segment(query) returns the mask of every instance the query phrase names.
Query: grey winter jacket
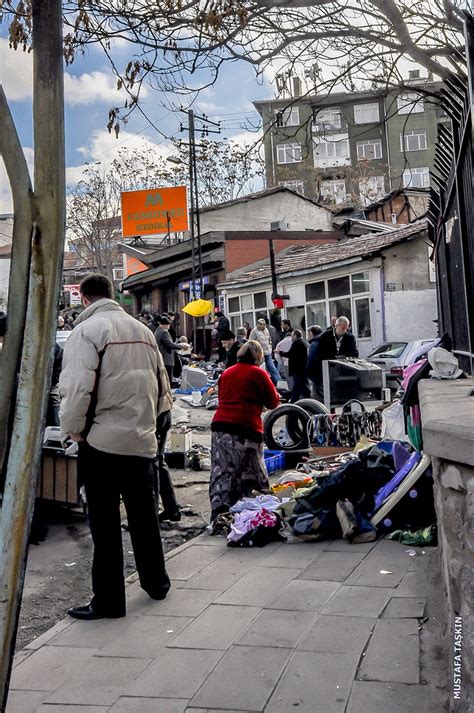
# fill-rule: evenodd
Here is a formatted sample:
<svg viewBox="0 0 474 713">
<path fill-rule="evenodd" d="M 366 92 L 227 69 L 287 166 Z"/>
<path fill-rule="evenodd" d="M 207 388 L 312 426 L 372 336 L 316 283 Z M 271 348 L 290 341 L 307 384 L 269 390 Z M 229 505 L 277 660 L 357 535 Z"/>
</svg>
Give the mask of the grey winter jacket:
<svg viewBox="0 0 474 713">
<path fill-rule="evenodd" d="M 89 305 L 77 318 L 75 327 L 64 348 L 63 366 L 59 382 L 59 389 L 62 399 L 60 409 L 60 424 L 63 433 L 83 433 L 91 410 L 91 401 L 96 387 L 97 402 L 91 427 L 86 437 L 89 444 L 96 449 L 109 453 L 154 458 L 158 449 L 155 435 L 157 412 L 169 409 L 169 385 L 153 334 L 148 328 L 130 316 L 113 300 L 103 298 Z"/>
<path fill-rule="evenodd" d="M 155 332 L 155 338 L 165 366 L 173 366 L 175 362 L 174 351 L 181 350 L 183 345 L 173 342 L 168 330 L 158 327 Z"/>
</svg>

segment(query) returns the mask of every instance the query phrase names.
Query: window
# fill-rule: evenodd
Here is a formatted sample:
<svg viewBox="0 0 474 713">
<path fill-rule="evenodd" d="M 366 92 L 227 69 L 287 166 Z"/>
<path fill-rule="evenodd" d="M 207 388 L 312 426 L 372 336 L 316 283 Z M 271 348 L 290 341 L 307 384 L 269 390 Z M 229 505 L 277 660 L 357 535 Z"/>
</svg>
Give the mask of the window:
<svg viewBox="0 0 474 713">
<path fill-rule="evenodd" d="M 323 139 L 315 139 L 314 156 L 314 160 L 315 166 L 324 167 L 329 167 L 350 164 L 350 155 L 348 135 L 347 134 L 339 134 Z"/>
<path fill-rule="evenodd" d="M 315 115 L 313 126 L 313 130 L 324 132 L 329 130 L 340 129 L 342 125 L 340 109 L 339 107 L 333 107 L 319 110 Z"/>
<path fill-rule="evenodd" d="M 359 182 L 359 188 L 360 198 L 362 205 L 367 206 L 369 205 L 383 196 L 385 192 L 385 182 L 383 176 L 373 176 Z"/>
<path fill-rule="evenodd" d="M 356 124 L 375 123 L 379 121 L 379 103 L 369 103 L 367 104 L 358 104 L 354 106 L 354 120 Z"/>
<path fill-rule="evenodd" d="M 351 323 L 350 330 L 353 331 L 351 305 L 351 301 L 350 296 L 346 298 L 340 298 L 329 302 L 329 312 L 330 316 L 344 316 L 348 318 Z"/>
<path fill-rule="evenodd" d="M 352 293 L 364 293 L 369 292 L 370 285 L 369 276 L 369 272 L 364 272 L 360 273 L 356 273 L 351 276 L 352 288 Z"/>
<path fill-rule="evenodd" d="M 353 328 L 353 331 L 358 338 L 366 338 L 371 336 L 370 313 L 370 305 L 369 298 L 363 298 L 354 300 L 356 324 Z"/>
<path fill-rule="evenodd" d="M 350 197 L 346 192 L 346 184 L 345 180 L 330 180 L 326 181 L 322 181 L 320 185 L 320 194 L 322 199 L 337 204 L 342 204 L 347 202 Z"/>
<path fill-rule="evenodd" d="M 411 151 L 426 150 L 427 146 L 426 129 L 416 129 L 414 130 L 407 130 L 404 132 L 400 133 L 400 143 L 401 151 Z"/>
<path fill-rule="evenodd" d="M 276 126 L 279 127 L 300 126 L 299 107 L 288 107 L 282 110 L 276 111 Z"/>
<path fill-rule="evenodd" d="M 428 167 L 421 167 L 417 168 L 406 169 L 403 173 L 403 183 L 404 187 L 419 188 L 425 188 L 430 186 L 429 169 Z"/>
<path fill-rule="evenodd" d="M 350 293 L 350 289 L 349 276 L 345 276 L 332 279 L 328 281 L 328 291 L 329 297 L 337 297 L 348 294 Z"/>
<path fill-rule="evenodd" d="M 319 281 L 321 282 L 312 283 L 305 285 L 306 298 L 306 302 L 315 301 L 325 299 L 325 281 Z"/>
<path fill-rule="evenodd" d="M 328 322 L 326 311 L 326 302 L 320 302 L 320 303 L 308 305 L 307 310 L 307 326 L 309 327 L 315 325 L 320 326 L 324 330 L 326 329 Z"/>
<path fill-rule="evenodd" d="M 397 98 L 397 104 L 398 114 L 407 114 L 420 113 L 424 112 L 424 108 L 423 101 L 419 94 L 412 92 L 406 92 L 408 93 L 400 94 Z"/>
<path fill-rule="evenodd" d="M 372 357 L 376 356 L 380 358 L 396 358 L 400 357 L 406 348 L 408 343 L 406 342 L 394 342 L 390 343 L 386 343 L 376 348 L 369 356 Z"/>
<path fill-rule="evenodd" d="M 359 160 L 365 159 L 369 160 L 382 158 L 382 143 L 380 139 L 367 140 L 361 141 L 356 142 L 357 156 Z"/>
<path fill-rule="evenodd" d="M 252 299 L 252 295 L 248 294 L 248 295 L 241 296 L 241 309 L 244 310 L 252 310 L 253 308 Z"/>
<path fill-rule="evenodd" d="M 293 143 L 291 144 L 281 144 L 277 146 L 277 162 L 280 164 L 286 164 L 298 162 L 302 160 L 301 151 L 301 145 L 297 143 Z"/>
<path fill-rule="evenodd" d="M 228 305 L 229 313 L 233 313 L 241 311 L 240 310 L 240 306 L 239 297 L 230 297 L 228 300 Z"/>
<path fill-rule="evenodd" d="M 302 195 L 304 195 L 305 191 L 304 190 L 304 182 L 302 181 L 293 180 L 291 181 L 280 181 L 278 185 L 286 187 Z"/>
<path fill-rule="evenodd" d="M 266 292 L 262 292 L 258 293 L 254 293 L 254 305 L 255 309 L 264 308 L 268 307 L 267 306 L 267 297 Z"/>
</svg>

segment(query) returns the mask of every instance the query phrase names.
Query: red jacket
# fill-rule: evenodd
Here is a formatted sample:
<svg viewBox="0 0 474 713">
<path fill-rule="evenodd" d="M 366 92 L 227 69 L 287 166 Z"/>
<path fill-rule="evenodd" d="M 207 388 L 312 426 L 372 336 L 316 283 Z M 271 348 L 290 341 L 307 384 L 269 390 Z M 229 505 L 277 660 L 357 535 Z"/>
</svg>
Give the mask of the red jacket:
<svg viewBox="0 0 474 713">
<path fill-rule="evenodd" d="M 261 414 L 264 407 L 271 409 L 275 408 L 279 402 L 279 396 L 266 371 L 256 366 L 239 362 L 226 370 L 220 377 L 218 385 L 218 396 L 219 404 L 213 419 L 213 424 L 229 424 L 243 427 L 247 430 L 262 434 L 263 430 Z"/>
</svg>

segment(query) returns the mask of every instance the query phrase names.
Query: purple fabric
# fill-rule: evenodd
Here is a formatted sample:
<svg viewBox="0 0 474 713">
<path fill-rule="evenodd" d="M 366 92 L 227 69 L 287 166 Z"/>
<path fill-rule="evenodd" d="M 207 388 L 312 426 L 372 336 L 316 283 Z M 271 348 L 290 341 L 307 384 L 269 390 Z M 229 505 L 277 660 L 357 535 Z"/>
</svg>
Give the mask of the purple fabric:
<svg viewBox="0 0 474 713">
<path fill-rule="evenodd" d="M 405 478 L 416 465 L 417 465 L 421 458 L 421 454 L 416 451 L 411 454 L 402 467 L 389 482 L 384 485 L 377 493 L 375 497 L 375 507 L 373 513 L 377 511 L 385 500 Z"/>
<path fill-rule="evenodd" d="M 394 441 L 393 445 L 392 456 L 394 462 L 395 472 L 398 472 L 408 459 L 410 456 L 411 450 L 407 444 L 399 441 Z"/>
<path fill-rule="evenodd" d="M 424 359 L 420 360 L 414 364 L 405 367 L 403 371 L 402 387 L 405 391 L 412 377 L 426 365 L 429 359 Z"/>
</svg>

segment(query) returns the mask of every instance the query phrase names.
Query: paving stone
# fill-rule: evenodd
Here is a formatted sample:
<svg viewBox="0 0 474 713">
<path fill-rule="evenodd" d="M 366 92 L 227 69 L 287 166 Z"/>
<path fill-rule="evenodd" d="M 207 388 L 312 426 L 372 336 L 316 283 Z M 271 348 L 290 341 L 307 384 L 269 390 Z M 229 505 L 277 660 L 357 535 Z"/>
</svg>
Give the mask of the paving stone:
<svg viewBox="0 0 474 713">
<path fill-rule="evenodd" d="M 191 706 L 206 708 L 219 708 L 252 711 L 262 711 L 282 672 L 291 654 L 291 649 L 280 648 L 276 649 L 255 647 L 233 646 L 225 655 L 191 701 Z"/>
<path fill-rule="evenodd" d="M 309 542 L 301 543 L 283 543 L 277 550 L 268 556 L 261 562 L 262 566 L 277 567 L 300 568 L 304 568 L 308 566 L 320 556 L 321 552 L 319 548 L 315 547 L 315 543 Z"/>
<path fill-rule="evenodd" d="M 8 696 L 8 700 L 5 713 L 34 713 L 47 695 L 47 693 L 43 691 L 23 691 L 10 689 Z"/>
<path fill-rule="evenodd" d="M 310 652 L 296 652 L 293 656 L 278 684 L 266 708 L 264 713 L 287 713 L 296 710 L 300 713 L 344 713 L 356 670 L 358 657 L 350 654 Z"/>
<path fill-rule="evenodd" d="M 111 713 L 184 713 L 188 704 L 188 700 L 178 699 L 161 699 L 145 697 L 120 697 L 111 708 L 107 709 Z M 69 710 L 63 712 L 69 713 Z"/>
<path fill-rule="evenodd" d="M 301 580 L 297 579 L 290 582 L 281 593 L 270 602 L 266 607 L 270 609 L 278 609 L 316 612 L 320 610 L 339 588 L 340 584 L 336 582 Z"/>
<path fill-rule="evenodd" d="M 222 552 L 217 548 L 209 547 L 193 546 L 186 549 L 175 556 L 168 560 L 166 566 L 168 574 L 172 580 L 187 580 L 195 574 L 204 568 L 213 561 L 216 560 L 222 556 Z"/>
<path fill-rule="evenodd" d="M 69 646 L 91 648 L 102 648 L 126 627 L 130 621 L 130 617 L 124 617 L 116 619 L 102 619 L 92 622 L 77 620 L 64 630 L 49 641 L 51 646 Z"/>
<path fill-rule="evenodd" d="M 160 698 L 191 698 L 203 683 L 222 655 L 222 651 L 197 649 L 192 650 L 176 649 L 167 649 L 162 653 L 151 664 L 133 683 L 125 693 L 130 696 L 140 696 Z"/>
<path fill-rule="evenodd" d="M 178 587 L 172 587 L 165 600 L 152 602 L 151 606 L 144 612 L 146 616 L 178 616 L 193 617 L 197 616 L 213 601 L 220 595 L 220 591 L 206 590 L 194 590 Z"/>
<path fill-rule="evenodd" d="M 202 613 L 179 635 L 168 645 L 173 647 L 188 648 L 227 649 L 240 635 L 246 627 L 261 611 L 258 607 L 212 604 Z"/>
<path fill-rule="evenodd" d="M 69 705 L 65 708 L 62 709 L 61 713 L 106 713 L 110 710 L 108 706 L 104 706 L 74 705 Z M 35 710 L 35 713 L 59 713 L 58 705 L 53 704 L 42 704 L 39 708 Z"/>
<path fill-rule="evenodd" d="M 222 593 L 234 584 L 249 571 L 249 562 L 245 562 L 244 558 L 236 558 L 228 559 L 225 557 L 211 564 L 184 582 L 179 583 L 180 588 L 187 588 L 207 590 L 218 590 Z"/>
<path fill-rule="evenodd" d="M 67 647 L 44 646 L 36 651 L 25 661 L 13 670 L 10 685 L 12 689 L 43 691 L 54 691 L 66 680 L 84 663 L 93 657 L 95 649 Z"/>
<path fill-rule="evenodd" d="M 360 655 L 365 647 L 375 625 L 376 619 L 353 617 L 319 615 L 316 621 L 298 646 L 299 650 L 333 653 L 348 653 Z"/>
<path fill-rule="evenodd" d="M 23 649 L 15 653 L 13 661 L 12 668 L 14 668 L 18 666 L 30 656 L 34 653 L 34 650 Z"/>
<path fill-rule="evenodd" d="M 49 641 L 73 624 L 73 620 L 69 617 L 60 621 L 56 624 L 50 629 L 30 642 L 25 648 L 28 650 L 35 650 L 39 648 L 45 644 L 51 642 Z"/>
<path fill-rule="evenodd" d="M 319 543 L 312 543 L 321 545 L 322 552 L 323 551 L 355 552 L 367 554 L 375 548 L 377 544 L 377 541 L 366 543 L 360 543 L 354 544 L 342 539 L 333 541 L 326 541 Z"/>
<path fill-rule="evenodd" d="M 97 656 L 133 657 L 153 659 L 167 646 L 174 643 L 180 632 L 194 620 L 188 617 L 162 616 L 155 616 L 151 619 L 143 616 L 134 620 L 103 648 L 98 651 Z"/>
<path fill-rule="evenodd" d="M 406 683 L 419 683 L 419 640 L 418 623 L 416 619 L 380 619 L 376 625 L 358 674 L 357 678 L 361 680 L 380 681 Z"/>
<path fill-rule="evenodd" d="M 60 687 L 46 698 L 45 702 L 59 704 L 73 704 L 110 706 L 122 695 L 133 680 L 149 665 L 150 661 L 146 659 L 137 659 L 110 657 L 92 657 L 85 665 L 78 667 L 74 674 Z"/>
<path fill-rule="evenodd" d="M 299 579 L 343 582 L 363 559 L 364 555 L 360 553 L 340 552 L 321 552 L 315 561 L 311 564 L 299 575 Z"/>
<path fill-rule="evenodd" d="M 424 616 L 426 605 L 426 598 L 397 597 L 399 598 L 391 598 L 382 614 L 382 618 L 419 618 Z"/>
<path fill-rule="evenodd" d="M 342 616 L 349 616 L 373 618 L 378 617 L 392 595 L 394 590 L 374 587 L 350 586 L 342 585 L 335 595 L 324 607 L 321 613 L 325 615 L 330 614 Z"/>
<path fill-rule="evenodd" d="M 284 569 L 265 567 L 259 567 L 258 570 L 254 569 L 249 572 L 217 599 L 215 603 L 230 604 L 244 604 L 256 606 L 265 606 L 270 601 L 292 580 L 299 575 L 301 569 Z"/>
<path fill-rule="evenodd" d="M 418 597 L 423 596 L 426 594 L 428 587 L 428 583 L 426 573 L 418 571 L 416 572 L 407 572 L 398 586 L 394 591 L 393 597 Z"/>
<path fill-rule="evenodd" d="M 314 613 L 301 611 L 279 611 L 271 609 L 266 609 L 261 612 L 237 641 L 238 645 L 255 646 L 267 646 L 289 648 L 295 647 L 298 642 L 314 620 Z"/>
<path fill-rule="evenodd" d="M 378 550 L 365 557 L 361 564 L 350 574 L 345 581 L 346 585 L 382 587 L 392 588 L 398 585 L 408 570 L 409 558 L 407 555 L 401 562 L 399 552 L 395 555 L 390 552 L 379 554 Z M 390 572 L 390 574 L 382 574 L 383 571 Z"/>
<path fill-rule="evenodd" d="M 418 685 L 409 685 L 397 683 L 388 683 L 354 681 L 346 713 L 393 713 L 399 713 L 403 711 L 421 713 L 427 713 L 429 704 L 426 686 Z"/>
</svg>

